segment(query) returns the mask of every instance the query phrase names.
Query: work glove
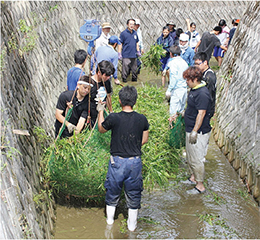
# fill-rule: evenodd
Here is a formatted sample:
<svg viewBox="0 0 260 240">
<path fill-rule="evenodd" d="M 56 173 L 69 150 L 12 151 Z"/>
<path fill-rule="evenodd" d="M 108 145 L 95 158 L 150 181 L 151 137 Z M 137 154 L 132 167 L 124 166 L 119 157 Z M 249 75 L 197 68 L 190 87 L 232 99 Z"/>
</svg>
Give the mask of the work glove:
<svg viewBox="0 0 260 240">
<path fill-rule="evenodd" d="M 140 57 L 141 56 L 141 52 L 139 51 L 137 51 L 137 56 Z"/>
<path fill-rule="evenodd" d="M 194 144 L 196 144 L 197 140 L 197 132 L 196 131 L 192 131 L 189 137 L 189 143 Z"/>
<path fill-rule="evenodd" d="M 166 76 L 166 71 L 168 70 L 164 69 L 162 73 L 162 76 Z"/>
<path fill-rule="evenodd" d="M 171 97 L 171 92 L 167 91 L 166 90 L 165 96 L 168 101 Z"/>
<path fill-rule="evenodd" d="M 118 60 L 122 60 L 122 55 L 119 51 L 118 54 Z"/>
<path fill-rule="evenodd" d="M 98 102 L 97 108 L 96 109 L 98 112 L 106 110 L 105 109 L 105 103 Z"/>
<path fill-rule="evenodd" d="M 67 127 L 67 128 L 69 132 L 70 133 L 72 133 L 75 129 L 76 131 L 76 126 L 70 123 L 69 123 Z"/>
</svg>

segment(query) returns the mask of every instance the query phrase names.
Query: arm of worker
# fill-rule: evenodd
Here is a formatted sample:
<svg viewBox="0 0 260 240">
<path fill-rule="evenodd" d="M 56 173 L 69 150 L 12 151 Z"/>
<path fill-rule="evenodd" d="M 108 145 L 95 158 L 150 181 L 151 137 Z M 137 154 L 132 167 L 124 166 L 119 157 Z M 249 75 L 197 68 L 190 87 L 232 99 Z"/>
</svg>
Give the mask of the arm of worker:
<svg viewBox="0 0 260 240">
<path fill-rule="evenodd" d="M 201 40 L 199 40 L 194 50 L 194 52 L 197 52 L 197 50 L 201 43 Z"/>
<path fill-rule="evenodd" d="M 222 45 L 221 44 L 220 48 L 226 51 L 227 51 L 227 47 L 226 47 Z"/>
<path fill-rule="evenodd" d="M 206 113 L 206 110 L 198 110 L 198 113 L 196 119 L 195 125 L 192 131 L 194 131 L 198 132 L 198 131 L 200 128 L 202 124 L 204 117 Z"/>
<path fill-rule="evenodd" d="M 143 131 L 142 141 L 142 145 L 148 142 L 149 132 L 149 130 L 145 131 Z"/>
<path fill-rule="evenodd" d="M 188 19 L 186 19 L 187 27 L 188 31 L 190 31 L 190 20 Z"/>
<path fill-rule="evenodd" d="M 167 92 L 172 92 L 177 82 L 178 71 L 177 69 L 173 69 L 172 70 L 173 66 L 170 67 L 172 67 L 170 71 L 170 75 L 169 80 L 170 78 L 170 83 L 167 89 Z"/>
<path fill-rule="evenodd" d="M 106 104 L 108 109 L 110 113 L 113 112 L 112 105 L 112 103 L 111 94 L 107 94 Z"/>
<path fill-rule="evenodd" d="M 64 111 L 64 110 L 56 109 L 55 116 L 58 121 L 63 124 L 63 122 L 68 129 L 68 130 L 71 134 L 75 129 L 76 131 L 76 126 L 73 124 L 67 121 L 64 123 L 65 119 L 66 118 L 62 115 Z"/>
<path fill-rule="evenodd" d="M 100 133 L 104 133 L 108 131 L 102 126 L 102 124 L 104 121 L 104 105 L 103 107 L 102 103 L 99 103 L 97 107 L 98 113 L 98 129 Z"/>
<path fill-rule="evenodd" d="M 75 133 L 77 134 L 80 133 L 83 128 L 86 121 L 86 119 L 82 117 L 80 117 L 76 127 Z"/>
<path fill-rule="evenodd" d="M 192 131 L 189 136 L 189 143 L 194 144 L 198 143 L 197 142 L 197 134 L 199 133 L 197 133 L 201 126 L 205 115 L 206 114 L 206 110 L 198 110 L 198 113 L 196 119 L 195 125 Z"/>
</svg>

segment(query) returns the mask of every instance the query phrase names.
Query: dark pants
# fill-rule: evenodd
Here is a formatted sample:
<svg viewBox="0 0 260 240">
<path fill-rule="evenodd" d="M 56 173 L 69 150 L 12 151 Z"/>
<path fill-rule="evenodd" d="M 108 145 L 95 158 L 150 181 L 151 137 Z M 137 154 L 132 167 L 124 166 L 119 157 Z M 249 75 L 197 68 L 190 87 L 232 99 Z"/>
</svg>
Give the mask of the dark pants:
<svg viewBox="0 0 260 240">
<path fill-rule="evenodd" d="M 124 184 L 125 195 L 127 204 L 127 208 L 134 209 L 141 209 L 141 192 L 143 191 L 142 168 L 142 163 L 140 157 L 123 158 L 116 156 L 111 158 L 114 160 L 110 159 L 109 164 L 108 171 L 105 183 L 105 187 L 107 191 L 106 194 L 106 205 L 113 206 L 117 206 L 119 200 L 123 185 Z"/>
<path fill-rule="evenodd" d="M 130 69 L 132 72 L 132 81 L 137 81 L 137 62 L 136 58 L 123 58 L 122 63 L 122 79 L 125 80 L 126 80 L 129 74 L 130 74 Z"/>
</svg>

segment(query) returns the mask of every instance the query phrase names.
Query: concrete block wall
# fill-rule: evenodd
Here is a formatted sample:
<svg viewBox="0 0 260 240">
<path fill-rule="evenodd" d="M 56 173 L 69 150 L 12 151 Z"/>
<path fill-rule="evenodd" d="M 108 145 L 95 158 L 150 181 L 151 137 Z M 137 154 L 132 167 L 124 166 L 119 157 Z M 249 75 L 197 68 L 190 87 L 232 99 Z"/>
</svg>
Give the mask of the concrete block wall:
<svg viewBox="0 0 260 240">
<path fill-rule="evenodd" d="M 238 171 L 239 175 L 245 182 L 256 200 L 260 202 L 260 133 L 260 59 L 259 55 L 260 47 L 260 1 L 256 2 L 251 2 L 240 22 L 230 46 L 224 58 L 223 63 L 218 75 L 217 91 L 216 120 L 214 132 L 215 132 L 215 138 L 219 145 L 227 156 L 233 167 Z"/>
<path fill-rule="evenodd" d="M 161 29 L 168 21 L 173 20 L 177 26 L 186 29 L 185 19 L 189 18 L 197 23 L 197 27 L 200 33 L 213 28 L 218 22 L 220 18 L 225 18 L 229 24 L 232 18 L 241 18 L 247 5 L 247 1 L 221 1 L 215 2 L 163 1 L 30 1 L 1 1 L 1 8 L 1 144 L 1 215 L 0 238 L 51 238 L 55 227 L 55 205 L 47 193 L 48 188 L 43 185 L 43 177 L 41 171 L 41 147 L 33 130 L 34 126 L 42 127 L 50 137 L 54 136 L 55 107 L 59 94 L 66 89 L 66 74 L 68 69 L 74 65 L 73 55 L 76 49 L 87 49 L 87 45 L 79 36 L 79 29 L 84 23 L 84 19 L 96 19 L 110 22 L 113 28 L 111 34 L 119 35 L 126 27 L 126 20 L 133 17 L 141 20 L 146 50 L 154 43 L 161 33 Z M 30 136 L 15 135 L 13 129 L 29 130 Z M 14 149 L 18 150 L 21 154 L 16 153 Z"/>
</svg>

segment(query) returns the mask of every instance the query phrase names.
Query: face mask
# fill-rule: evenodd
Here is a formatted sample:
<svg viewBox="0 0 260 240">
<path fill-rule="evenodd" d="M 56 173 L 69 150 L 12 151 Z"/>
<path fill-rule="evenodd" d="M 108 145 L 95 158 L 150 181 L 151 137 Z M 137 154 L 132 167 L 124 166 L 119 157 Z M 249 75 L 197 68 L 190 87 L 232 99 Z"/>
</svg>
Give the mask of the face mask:
<svg viewBox="0 0 260 240">
<path fill-rule="evenodd" d="M 188 47 L 189 42 L 188 44 L 188 42 L 184 45 L 179 44 L 179 46 L 181 50 L 182 53 L 186 52 L 185 51 Z"/>
</svg>

